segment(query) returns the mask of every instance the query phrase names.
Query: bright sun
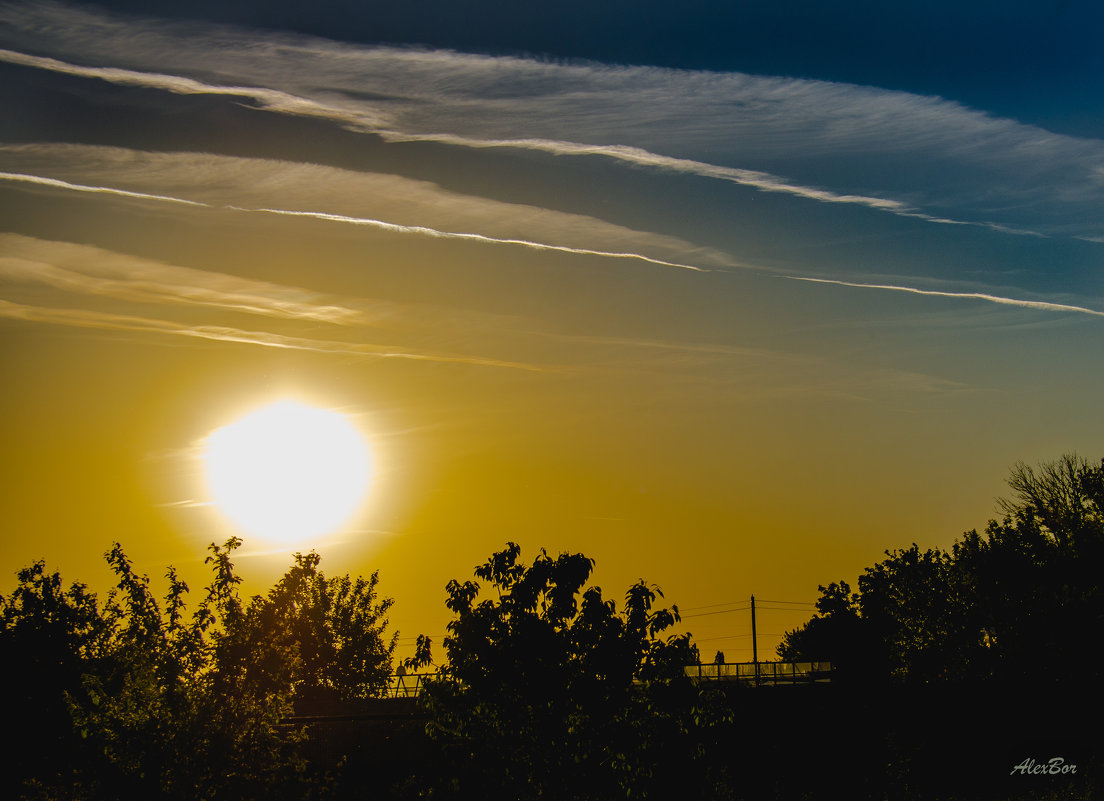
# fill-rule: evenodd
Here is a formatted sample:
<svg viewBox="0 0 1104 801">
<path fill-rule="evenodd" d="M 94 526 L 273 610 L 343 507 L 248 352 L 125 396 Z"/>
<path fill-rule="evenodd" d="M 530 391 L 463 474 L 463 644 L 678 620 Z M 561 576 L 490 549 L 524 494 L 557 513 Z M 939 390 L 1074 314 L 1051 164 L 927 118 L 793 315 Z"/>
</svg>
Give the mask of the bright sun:
<svg viewBox="0 0 1104 801">
<path fill-rule="evenodd" d="M 294 543 L 333 532 L 345 524 L 361 504 L 367 490 L 372 467 L 364 436 L 344 415 L 288 400 L 269 404 L 208 435 L 204 457 L 208 492 L 216 507 L 244 532 L 282 543 Z"/>
</svg>

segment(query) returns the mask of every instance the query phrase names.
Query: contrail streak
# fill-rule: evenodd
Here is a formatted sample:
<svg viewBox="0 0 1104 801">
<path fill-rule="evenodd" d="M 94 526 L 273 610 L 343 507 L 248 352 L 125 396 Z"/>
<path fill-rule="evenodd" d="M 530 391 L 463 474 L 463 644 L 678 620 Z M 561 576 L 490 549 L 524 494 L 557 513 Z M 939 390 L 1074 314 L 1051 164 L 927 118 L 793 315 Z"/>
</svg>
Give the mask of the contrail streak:
<svg viewBox="0 0 1104 801">
<path fill-rule="evenodd" d="M 514 245 L 537 250 L 562 252 L 579 255 L 589 255 L 611 258 L 639 260 L 658 265 L 680 268 L 700 272 L 710 272 L 706 268 L 658 259 L 632 252 L 615 252 L 548 244 L 521 239 L 499 238 L 474 233 L 452 232 L 421 226 L 402 225 L 371 218 L 364 218 L 320 212 L 283 210 L 279 209 L 259 208 L 252 209 L 230 206 L 226 208 L 282 215 L 304 217 L 349 224 L 369 226 L 387 230 L 405 233 L 414 233 L 439 238 L 457 239 L 497 244 Z"/>
<path fill-rule="evenodd" d="M 964 221 L 927 214 L 901 201 L 873 196 L 837 193 L 830 190 L 793 183 L 775 175 L 759 171 L 728 167 L 690 159 L 662 155 L 637 147 L 621 145 L 592 145 L 558 140 L 536 139 L 481 139 L 450 134 L 408 134 L 391 131 L 372 130 L 386 141 L 425 141 L 474 148 L 510 148 L 539 151 L 555 155 L 580 156 L 597 156 L 664 171 L 725 181 L 766 192 L 784 194 L 825 203 L 856 205 L 905 217 L 938 224 L 979 227 L 1003 233 L 1046 238 L 1043 233 L 985 221 Z"/>
<path fill-rule="evenodd" d="M 83 185 L 46 177 L 16 173 L 0 172 L 0 180 L 37 184 L 72 191 L 107 194 L 146 200 L 151 200 L 181 204 L 197 207 L 203 207 L 212 208 L 209 204 L 175 197 L 156 194 L 137 192 L 110 187 Z"/>
<path fill-rule="evenodd" d="M 853 282 L 831 279 L 790 276 L 778 276 L 788 280 L 801 281 L 849 287 L 894 291 L 927 296 L 980 300 L 1001 305 L 1008 305 L 1044 311 L 1080 313 L 1104 318 L 1104 312 L 1080 306 L 1058 303 L 1010 298 L 983 293 L 969 292 L 954 292 L 920 289 L 906 286 Z"/>
<path fill-rule="evenodd" d="M 41 185 L 72 191 L 114 195 L 124 197 L 182 204 L 196 207 L 309 218 L 355 225 L 368 226 L 383 230 L 441 238 L 475 241 L 491 244 L 513 245 L 536 250 L 560 252 L 576 255 L 587 255 L 609 258 L 638 260 L 658 265 L 708 273 L 706 268 L 649 257 L 643 254 L 571 247 L 520 239 L 502 238 L 475 233 L 447 231 L 428 227 L 397 224 L 373 218 L 365 218 L 322 212 L 218 205 L 163 195 L 137 192 L 110 187 L 83 185 L 46 177 L 0 171 L 0 179 Z"/>
<path fill-rule="evenodd" d="M 87 310 L 31 306 L 0 299 L 0 318 L 4 318 L 93 329 L 166 334 L 223 342 L 230 342 L 285 349 L 335 354 L 404 359 L 517 369 L 536 372 L 546 372 L 545 368 L 522 363 L 445 354 L 420 353 L 382 345 L 342 342 L 289 336 L 263 331 L 252 331 L 220 326 L 189 326 L 165 320 Z"/>
<path fill-rule="evenodd" d="M 935 222 L 957 222 L 923 214 L 904 203 L 896 200 L 862 195 L 840 194 L 827 190 L 790 183 L 779 177 L 765 172 L 728 167 L 700 161 L 658 154 L 639 147 L 623 145 L 593 145 L 567 141 L 529 138 L 511 139 L 482 139 L 451 134 L 412 134 L 380 130 L 375 132 L 387 141 L 424 141 L 461 146 L 478 149 L 491 148 L 510 148 L 539 151 L 555 155 L 584 156 L 600 156 L 636 165 L 656 168 L 668 171 L 727 181 L 769 192 L 784 193 L 823 202 L 856 204 Z"/>
</svg>

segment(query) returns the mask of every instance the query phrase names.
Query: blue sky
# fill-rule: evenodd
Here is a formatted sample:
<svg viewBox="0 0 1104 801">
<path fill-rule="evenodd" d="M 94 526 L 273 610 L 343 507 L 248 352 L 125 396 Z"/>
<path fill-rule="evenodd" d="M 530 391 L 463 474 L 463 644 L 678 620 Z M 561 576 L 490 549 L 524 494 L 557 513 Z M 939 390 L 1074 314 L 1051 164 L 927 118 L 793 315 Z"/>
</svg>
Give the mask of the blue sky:
<svg viewBox="0 0 1104 801">
<path fill-rule="evenodd" d="M 509 540 L 597 557 L 602 585 L 615 589 L 645 575 L 686 608 L 756 596 L 812 602 L 817 584 L 854 576 L 889 547 L 946 546 L 965 529 L 985 525 L 1011 463 L 1102 453 L 1100 347 L 1104 330 L 1104 90 L 1103 11 L 1091 3 L 813 4 L 481 4 L 0 4 L 0 327 L 3 365 L 13 391 L 4 400 L 8 525 L 2 563 L 12 570 L 41 555 L 86 572 L 117 536 L 156 574 L 168 562 L 199 570 L 204 542 L 232 532 L 211 514 L 195 471 L 196 443 L 238 411 L 289 392 L 364 420 L 382 465 L 369 507 L 319 548 L 332 570 L 381 569 L 405 635 L 442 629 L 441 587 Z M 743 626 L 721 615 L 695 619 L 703 648 L 747 646 Z M 282 570 L 287 555 L 259 544 L 247 551 L 257 582 Z M 760 630 L 770 640 L 801 617 Z"/>
</svg>

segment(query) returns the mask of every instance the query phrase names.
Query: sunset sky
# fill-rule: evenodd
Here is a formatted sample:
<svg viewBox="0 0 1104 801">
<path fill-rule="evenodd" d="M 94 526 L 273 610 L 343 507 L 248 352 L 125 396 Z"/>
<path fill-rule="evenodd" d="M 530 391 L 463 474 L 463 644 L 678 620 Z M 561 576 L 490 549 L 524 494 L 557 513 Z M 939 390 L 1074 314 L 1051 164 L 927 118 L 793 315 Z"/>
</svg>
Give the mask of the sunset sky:
<svg viewBox="0 0 1104 801">
<path fill-rule="evenodd" d="M 206 544 L 240 533 L 210 500 L 202 461 L 209 435 L 260 406 L 287 399 L 342 414 L 366 435 L 373 469 L 368 498 L 335 533 L 283 543 L 247 537 L 237 560 L 248 593 L 262 591 L 289 566 L 291 551 L 317 549 L 327 573 L 378 571 L 405 646 L 419 632 L 440 640 L 447 618 L 444 587 L 513 539 L 524 553 L 581 551 L 598 561 L 593 580 L 613 599 L 642 576 L 680 606 L 705 658 L 750 659 L 750 618 L 740 608 L 752 593 L 768 602 L 758 621 L 760 657 L 805 618 L 821 584 L 855 577 L 889 548 L 943 546 L 993 516 L 1011 464 L 1104 452 L 1104 7 L 1092 0 L 902 4 L 871 2 L 514 3 L 474 2 L 131 3 L 0 3 L 0 369 L 3 375 L 0 594 L 33 559 L 102 590 L 111 585 L 101 556 L 117 539 L 156 585 L 170 562 L 199 590 Z"/>
</svg>

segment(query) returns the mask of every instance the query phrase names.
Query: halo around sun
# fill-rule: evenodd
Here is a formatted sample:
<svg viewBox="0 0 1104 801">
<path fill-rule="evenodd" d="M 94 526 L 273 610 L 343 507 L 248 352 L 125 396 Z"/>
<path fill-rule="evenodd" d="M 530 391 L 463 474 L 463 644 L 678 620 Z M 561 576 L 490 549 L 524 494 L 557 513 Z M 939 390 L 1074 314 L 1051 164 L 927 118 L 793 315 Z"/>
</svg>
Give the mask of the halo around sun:
<svg viewBox="0 0 1104 801">
<path fill-rule="evenodd" d="M 371 461 L 364 435 L 345 415 L 284 399 L 258 409 L 208 435 L 203 457 L 209 498 L 218 510 L 244 533 L 275 542 L 291 544 L 333 533 L 349 521 L 364 500 L 371 475 Z"/>
</svg>

